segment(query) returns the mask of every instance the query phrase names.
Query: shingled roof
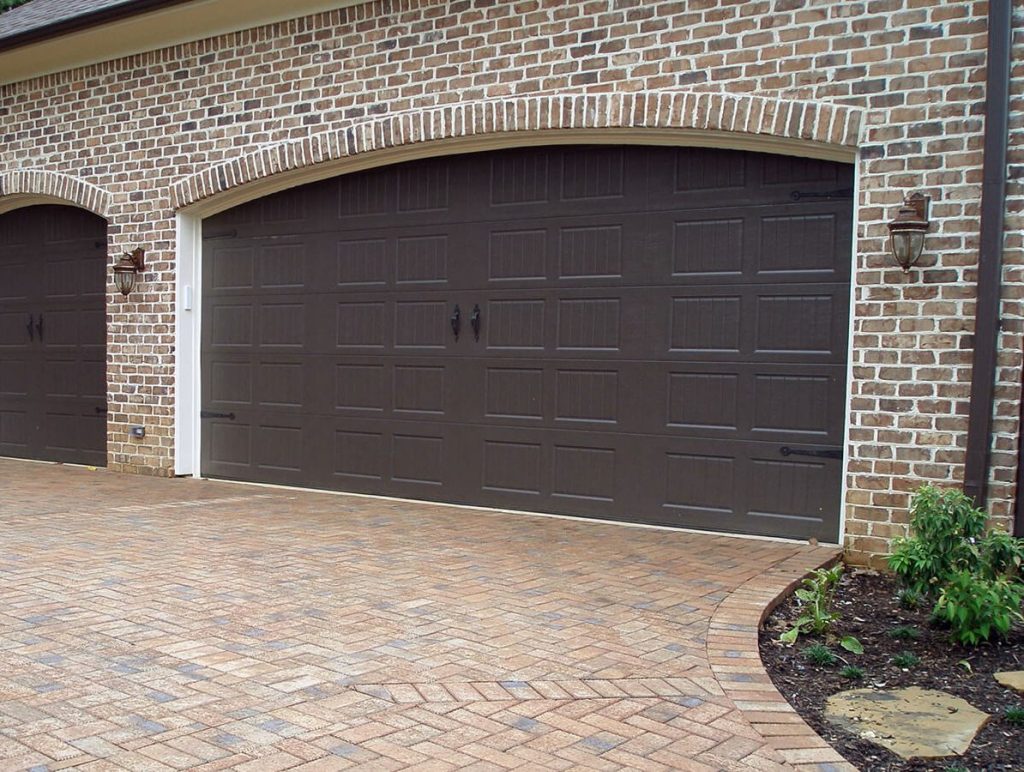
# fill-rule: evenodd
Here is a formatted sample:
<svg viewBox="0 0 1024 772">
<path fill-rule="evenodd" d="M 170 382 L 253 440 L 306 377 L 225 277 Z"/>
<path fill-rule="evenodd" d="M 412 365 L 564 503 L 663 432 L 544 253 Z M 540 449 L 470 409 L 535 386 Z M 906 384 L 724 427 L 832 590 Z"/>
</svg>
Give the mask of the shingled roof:
<svg viewBox="0 0 1024 772">
<path fill-rule="evenodd" d="M 54 37 L 74 30 L 97 25 L 114 19 L 141 13 L 158 7 L 176 4 L 187 0 L 30 0 L 30 2 L 0 14 L 0 49 L 14 47 L 45 38 Z"/>
</svg>

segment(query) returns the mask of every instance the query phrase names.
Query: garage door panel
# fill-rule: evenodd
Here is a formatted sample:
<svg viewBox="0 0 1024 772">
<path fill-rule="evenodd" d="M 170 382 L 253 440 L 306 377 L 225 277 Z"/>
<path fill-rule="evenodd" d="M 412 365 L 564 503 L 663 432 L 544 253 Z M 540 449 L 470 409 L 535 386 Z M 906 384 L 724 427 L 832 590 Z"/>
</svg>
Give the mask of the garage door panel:
<svg viewBox="0 0 1024 772">
<path fill-rule="evenodd" d="M 824 533 L 827 540 L 834 541 L 838 540 L 838 503 L 831 494 L 840 479 L 839 461 L 799 461 L 754 457 L 749 462 L 749 490 L 758 492 L 756 499 L 748 499 L 747 519 L 753 532 L 762 534 L 789 533 L 799 537 L 808 538 Z"/>
<path fill-rule="evenodd" d="M 708 529 L 769 535 L 787 533 L 798 538 L 838 538 L 838 502 L 834 492 L 840 481 L 840 459 L 781 455 L 776 445 L 725 441 L 676 439 L 660 446 L 665 481 L 658 487 L 664 491 L 659 522 L 668 525 L 692 525 Z M 814 450 L 812 446 L 793 446 L 797 450 Z"/>
<path fill-rule="evenodd" d="M 306 380 L 317 383 L 306 411 L 321 416 L 331 416 L 396 418 L 408 421 L 466 418 L 461 403 L 468 388 L 464 363 L 450 361 L 441 363 L 425 358 L 371 358 L 363 356 L 338 359 L 324 357 L 307 359 L 303 364 Z"/>
<path fill-rule="evenodd" d="M 5 309 L 10 309 L 20 302 L 28 302 L 31 290 L 32 268 L 30 256 L 15 247 L 5 247 L 5 256 L 3 262 L 0 262 L 0 301 Z"/>
<path fill-rule="evenodd" d="M 247 424 L 222 421 L 209 421 L 204 424 L 203 443 L 207 446 L 205 456 L 209 473 L 214 475 L 245 479 L 249 476 L 252 464 L 252 427 Z"/>
<path fill-rule="evenodd" d="M 728 204 L 754 205 L 825 201 L 852 197 L 853 166 L 818 161 L 813 159 L 792 159 L 788 157 L 748 153 L 744 151 L 693 147 L 693 148 L 652 148 L 647 188 L 652 206 L 682 210 L 707 207 L 709 199 Z M 793 160 L 792 170 L 786 167 Z"/>
<path fill-rule="evenodd" d="M 849 199 L 838 189 L 851 178 L 836 165 L 814 161 L 789 171 L 757 154 L 696 148 L 611 147 L 534 148 L 449 157 L 373 170 L 306 186 L 298 201 L 256 205 L 256 215 L 212 220 L 204 227 L 218 236 L 234 221 L 234 237 L 211 239 L 203 260 L 207 277 L 204 310 L 204 408 L 236 418 L 208 418 L 203 431 L 204 473 L 412 498 L 731 531 L 835 538 L 840 484 L 838 450 L 843 438 L 851 229 Z M 458 307 L 459 336 L 451 327 Z"/>
<path fill-rule="evenodd" d="M 696 287 L 650 288 L 636 298 L 646 298 L 647 334 L 639 349 L 646 358 L 747 361 L 763 361 L 784 355 L 787 362 L 843 362 L 846 358 L 847 337 L 845 320 L 848 313 L 848 286 L 840 284 L 796 285 L 718 285 Z"/>
<path fill-rule="evenodd" d="M 819 183 L 827 187 L 833 185 L 852 184 L 852 167 L 848 165 L 822 163 L 814 159 L 775 155 L 763 155 L 761 159 L 763 174 L 763 184 L 767 186 L 776 185 L 789 185 L 793 183 Z"/>
<path fill-rule="evenodd" d="M 0 455 L 23 458 L 32 457 L 32 449 L 30 441 L 33 432 L 33 422 L 29 413 L 29 405 L 22 401 L 21 405 L 11 400 L 4 400 L 0 409 Z"/>
<path fill-rule="evenodd" d="M 849 222 L 848 202 L 817 204 L 777 204 L 755 207 L 728 206 L 712 209 L 674 210 L 650 213 L 646 230 L 660 261 L 647 282 L 662 284 L 712 284 L 724 281 L 740 283 L 795 283 L 848 281 L 849 266 L 835 262 L 834 256 L 848 248 L 852 238 Z"/>
<path fill-rule="evenodd" d="M 821 442 L 829 446 L 841 444 L 844 428 L 841 407 L 845 398 L 845 368 L 841 366 L 796 365 L 767 367 L 757 364 L 738 365 L 705 363 L 695 363 L 682 366 L 670 364 L 649 367 L 650 376 L 643 384 L 645 394 L 656 393 L 655 379 L 667 384 L 664 413 L 650 405 L 643 417 L 650 419 L 656 416 L 663 422 L 660 427 L 653 427 L 651 420 L 643 424 L 656 433 L 700 437 L 728 437 L 736 439 L 778 442 Z"/>
<path fill-rule="evenodd" d="M 784 352 L 795 357 L 843 356 L 845 345 L 844 314 L 847 304 L 846 294 L 841 289 L 830 293 L 762 293 L 758 295 L 753 309 L 756 322 L 755 354 L 774 354 Z"/>
<path fill-rule="evenodd" d="M 635 481 L 630 474 L 624 474 L 622 460 L 628 456 L 634 441 L 627 437 L 610 433 L 597 437 L 584 431 L 487 426 L 473 436 L 466 464 L 472 484 L 465 501 L 506 508 L 569 514 L 589 513 L 607 517 L 620 516 L 627 502 L 636 498 L 629 489 Z"/>
<path fill-rule="evenodd" d="M 331 436 L 323 446 L 330 451 L 325 457 L 327 464 L 326 472 L 314 482 L 330 488 L 344 483 L 346 490 L 363 493 L 435 500 L 467 500 L 465 482 L 467 451 L 457 428 L 450 423 L 405 420 L 338 417 L 321 421 Z"/>
</svg>

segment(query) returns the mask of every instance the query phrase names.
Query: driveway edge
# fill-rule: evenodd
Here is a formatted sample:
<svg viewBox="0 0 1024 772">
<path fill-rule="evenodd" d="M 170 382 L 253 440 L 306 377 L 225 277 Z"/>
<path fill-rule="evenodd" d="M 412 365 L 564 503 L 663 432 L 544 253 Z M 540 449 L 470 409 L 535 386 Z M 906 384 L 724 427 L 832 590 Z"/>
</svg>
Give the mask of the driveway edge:
<svg viewBox="0 0 1024 772">
<path fill-rule="evenodd" d="M 759 655 L 758 634 L 761 623 L 802 578 L 814 569 L 836 562 L 841 555 L 840 549 L 819 547 L 811 550 L 803 549 L 747 581 L 728 596 L 718 607 L 711 618 L 707 639 L 707 652 L 710 666 L 721 687 L 751 725 L 784 760 L 795 768 L 809 772 L 856 772 L 856 768 L 848 762 L 805 722 L 776 688 L 764 668 Z"/>
</svg>

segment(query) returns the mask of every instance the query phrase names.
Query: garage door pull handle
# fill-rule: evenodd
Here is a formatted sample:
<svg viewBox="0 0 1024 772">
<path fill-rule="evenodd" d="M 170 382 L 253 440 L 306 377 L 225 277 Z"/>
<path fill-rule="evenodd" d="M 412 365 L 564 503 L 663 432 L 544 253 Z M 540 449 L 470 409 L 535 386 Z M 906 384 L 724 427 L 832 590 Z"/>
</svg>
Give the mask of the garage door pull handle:
<svg viewBox="0 0 1024 772">
<path fill-rule="evenodd" d="M 41 313 L 36 324 L 36 328 L 40 341 L 44 340 L 43 339 L 43 316 Z"/>
<path fill-rule="evenodd" d="M 34 341 L 34 318 L 32 314 L 30 314 L 28 320 L 26 328 L 28 332 L 30 341 Z"/>
<path fill-rule="evenodd" d="M 461 311 L 459 306 L 457 303 L 450 318 L 450 323 L 454 338 L 457 342 L 460 333 L 461 325 Z"/>
<path fill-rule="evenodd" d="M 232 412 L 227 412 L 205 411 L 200 411 L 200 418 L 226 418 L 230 420 L 234 420 L 236 415 Z"/>
<path fill-rule="evenodd" d="M 481 321 L 481 310 L 478 304 L 475 304 L 471 316 L 471 326 L 473 330 L 475 341 L 479 341 L 480 337 Z"/>
<path fill-rule="evenodd" d="M 811 450 L 791 448 L 787 446 L 783 446 L 780 450 L 781 455 L 786 456 L 795 455 L 834 459 L 842 459 L 842 448 L 821 449 Z"/>
</svg>

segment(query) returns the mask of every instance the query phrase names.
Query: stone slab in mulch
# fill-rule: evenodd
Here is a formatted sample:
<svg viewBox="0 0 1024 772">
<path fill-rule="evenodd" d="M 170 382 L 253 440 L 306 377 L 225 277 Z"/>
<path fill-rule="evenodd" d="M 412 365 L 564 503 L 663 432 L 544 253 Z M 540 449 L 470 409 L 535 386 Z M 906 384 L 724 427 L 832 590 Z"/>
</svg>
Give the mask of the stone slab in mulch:
<svg viewBox="0 0 1024 772">
<path fill-rule="evenodd" d="M 995 679 L 1001 684 L 1024 694 L 1024 671 L 1018 671 L 1008 671 L 998 672 L 994 674 Z"/>
<path fill-rule="evenodd" d="M 883 746 L 905 759 L 918 758 L 939 758 L 963 754 L 991 716 L 976 709 L 966 701 L 942 691 L 911 687 L 894 690 L 858 689 L 835 694 L 828 699 L 824 713 L 829 720 L 847 730 Z"/>
</svg>

